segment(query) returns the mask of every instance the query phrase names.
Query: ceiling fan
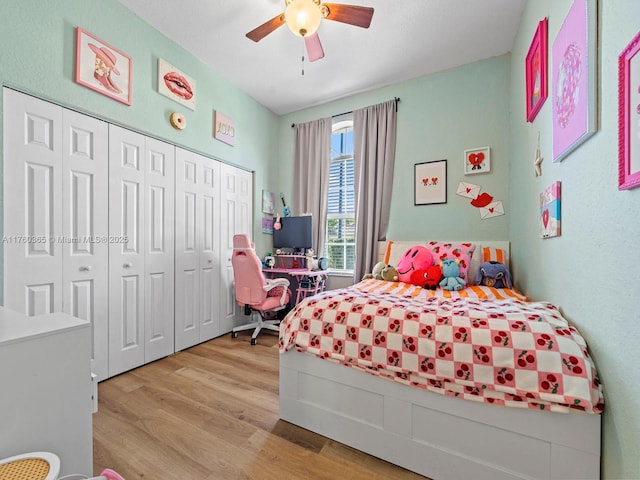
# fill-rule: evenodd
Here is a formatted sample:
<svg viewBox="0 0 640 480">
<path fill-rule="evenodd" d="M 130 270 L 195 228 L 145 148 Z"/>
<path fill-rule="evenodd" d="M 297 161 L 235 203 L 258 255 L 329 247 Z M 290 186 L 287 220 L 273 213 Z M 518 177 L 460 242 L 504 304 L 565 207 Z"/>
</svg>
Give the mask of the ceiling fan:
<svg viewBox="0 0 640 480">
<path fill-rule="evenodd" d="M 285 11 L 246 34 L 249 39 L 257 42 L 281 26 L 286 23 L 293 33 L 304 38 L 309 61 L 313 62 L 324 57 L 324 52 L 317 31 L 322 19 L 326 19 L 365 28 L 369 28 L 374 11 L 371 7 L 329 3 L 320 3 L 322 0 L 285 0 L 286 7 Z"/>
</svg>

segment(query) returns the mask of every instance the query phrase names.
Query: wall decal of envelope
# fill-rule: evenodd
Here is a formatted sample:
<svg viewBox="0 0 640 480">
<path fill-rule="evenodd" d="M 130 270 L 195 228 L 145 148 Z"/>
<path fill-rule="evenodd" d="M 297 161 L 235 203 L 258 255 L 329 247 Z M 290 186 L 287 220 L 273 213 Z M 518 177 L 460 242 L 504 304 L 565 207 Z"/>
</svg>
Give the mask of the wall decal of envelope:
<svg viewBox="0 0 640 480">
<path fill-rule="evenodd" d="M 502 201 L 497 201 L 488 204 L 484 207 L 479 208 L 480 212 L 481 219 L 485 219 L 503 215 L 505 214 L 503 205 Z"/>
<path fill-rule="evenodd" d="M 561 218 L 560 214 L 561 194 L 560 183 L 558 180 L 545 189 L 540 195 L 540 225 L 541 237 L 544 239 L 559 236 L 561 235 Z"/>
<path fill-rule="evenodd" d="M 471 205 L 479 210 L 481 219 L 485 219 L 503 215 L 505 214 L 503 203 L 499 200 L 494 201 L 494 197 L 486 192 L 481 192 L 481 186 L 466 182 L 459 182 L 458 186 L 456 190 L 456 194 L 463 197 L 472 199 L 470 203 Z"/>
<path fill-rule="evenodd" d="M 456 194 L 468 198 L 475 199 L 480 193 L 481 187 L 472 183 L 460 182 L 456 190 Z"/>
</svg>

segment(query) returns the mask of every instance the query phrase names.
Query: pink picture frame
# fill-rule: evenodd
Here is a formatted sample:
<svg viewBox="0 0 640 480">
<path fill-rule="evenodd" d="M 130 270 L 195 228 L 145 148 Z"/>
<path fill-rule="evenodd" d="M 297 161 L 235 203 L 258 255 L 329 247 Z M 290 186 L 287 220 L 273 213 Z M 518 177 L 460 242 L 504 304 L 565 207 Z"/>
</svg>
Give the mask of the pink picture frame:
<svg viewBox="0 0 640 480">
<path fill-rule="evenodd" d="M 527 122 L 533 122 L 548 96 L 548 18 L 545 17 L 538 25 L 525 59 L 526 102 L 526 116 Z"/>
<path fill-rule="evenodd" d="M 619 164 L 619 174 L 618 189 L 621 190 L 634 188 L 640 186 L 640 53 L 640 31 L 619 55 Z"/>
<path fill-rule="evenodd" d="M 597 0 L 574 0 L 554 41 L 552 48 L 552 113 L 552 158 L 555 163 L 565 158 L 597 131 Z"/>
<path fill-rule="evenodd" d="M 127 105 L 131 105 L 132 97 L 132 60 L 129 56 L 80 27 L 76 27 L 76 51 L 75 82 L 95 91 Z"/>
</svg>

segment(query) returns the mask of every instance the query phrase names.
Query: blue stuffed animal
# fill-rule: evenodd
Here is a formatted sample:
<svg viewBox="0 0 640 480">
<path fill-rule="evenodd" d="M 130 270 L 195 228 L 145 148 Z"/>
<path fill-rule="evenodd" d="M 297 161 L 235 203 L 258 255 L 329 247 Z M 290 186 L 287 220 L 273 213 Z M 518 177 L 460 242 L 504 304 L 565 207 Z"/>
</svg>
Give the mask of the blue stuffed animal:
<svg viewBox="0 0 640 480">
<path fill-rule="evenodd" d="M 475 284 L 498 288 L 512 288 L 512 284 L 509 270 L 507 268 L 503 263 L 495 261 L 490 261 L 480 264 L 475 280 Z"/>
<path fill-rule="evenodd" d="M 459 277 L 460 269 L 458 259 L 447 259 L 441 262 L 442 272 L 444 276 L 443 280 L 439 284 L 443 289 L 450 290 L 455 290 L 455 291 L 463 289 L 466 285 L 466 281 Z"/>
</svg>

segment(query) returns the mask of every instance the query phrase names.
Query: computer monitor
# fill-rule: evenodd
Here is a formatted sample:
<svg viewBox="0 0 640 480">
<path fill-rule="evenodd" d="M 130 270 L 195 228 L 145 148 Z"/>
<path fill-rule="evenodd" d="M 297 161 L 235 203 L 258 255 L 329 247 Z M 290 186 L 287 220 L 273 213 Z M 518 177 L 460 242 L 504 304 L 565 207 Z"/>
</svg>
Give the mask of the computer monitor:
<svg viewBox="0 0 640 480">
<path fill-rule="evenodd" d="M 289 250 L 293 253 L 304 253 L 305 250 L 313 248 L 312 231 L 312 215 L 292 217 L 280 217 L 281 228 L 277 231 L 274 227 L 273 236 L 273 245 L 274 249 L 284 249 Z"/>
</svg>

